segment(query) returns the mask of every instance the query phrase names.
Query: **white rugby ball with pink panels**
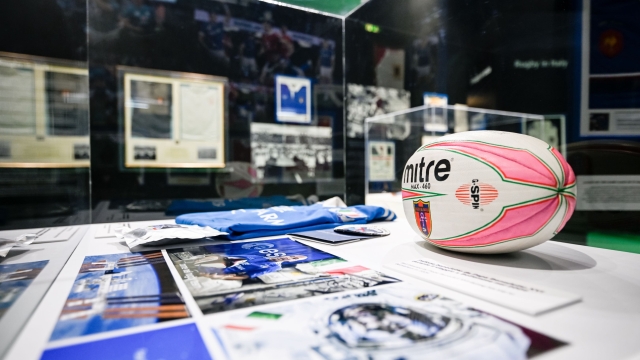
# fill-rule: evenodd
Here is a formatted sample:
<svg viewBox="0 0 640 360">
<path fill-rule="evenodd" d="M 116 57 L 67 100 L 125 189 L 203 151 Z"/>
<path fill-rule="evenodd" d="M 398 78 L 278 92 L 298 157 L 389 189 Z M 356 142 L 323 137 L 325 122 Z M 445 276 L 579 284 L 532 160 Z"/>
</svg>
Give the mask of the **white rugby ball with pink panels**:
<svg viewBox="0 0 640 360">
<path fill-rule="evenodd" d="M 491 254 L 512 252 L 532 247 L 550 239 L 562 229 L 574 211 L 576 200 L 576 180 L 572 169 L 558 151 L 543 141 L 526 135 L 495 131 L 469 131 L 444 136 L 419 148 L 408 161 L 403 171 L 403 207 L 408 221 L 414 231 L 435 246 L 461 252 Z"/>
</svg>

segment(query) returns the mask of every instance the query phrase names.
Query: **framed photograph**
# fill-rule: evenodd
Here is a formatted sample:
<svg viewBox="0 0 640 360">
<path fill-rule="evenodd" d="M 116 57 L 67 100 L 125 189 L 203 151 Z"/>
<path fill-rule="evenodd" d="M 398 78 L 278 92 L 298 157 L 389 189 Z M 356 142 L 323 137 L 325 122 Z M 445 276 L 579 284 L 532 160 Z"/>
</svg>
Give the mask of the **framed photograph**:
<svg viewBox="0 0 640 360">
<path fill-rule="evenodd" d="M 409 91 L 401 89 L 367 86 L 356 84 L 347 84 L 347 137 L 352 138 L 359 138 L 364 137 L 364 126 L 366 118 L 377 116 L 410 108 L 410 101 L 411 95 Z M 402 130 L 393 132 L 392 137 L 397 140 L 403 140 L 409 134 L 403 130 L 410 124 L 406 121 L 397 121 Z"/>
<path fill-rule="evenodd" d="M 333 155 L 332 146 L 332 128 L 327 126 L 308 126 L 261 123 L 251 123 L 251 149 L 252 165 L 256 170 L 258 180 L 265 183 L 303 183 L 314 182 L 319 179 L 331 179 Z"/>
<path fill-rule="evenodd" d="M 159 71 L 151 71 L 138 72 L 134 69 L 122 68 L 124 87 L 123 115 L 124 119 L 124 159 L 125 167 L 190 168 L 222 168 L 225 164 L 225 91 L 226 79 L 209 76 Z"/>
<path fill-rule="evenodd" d="M 275 79 L 276 92 L 276 121 L 283 122 L 305 124 L 311 123 L 312 119 L 311 106 L 311 79 L 277 75 Z"/>
</svg>

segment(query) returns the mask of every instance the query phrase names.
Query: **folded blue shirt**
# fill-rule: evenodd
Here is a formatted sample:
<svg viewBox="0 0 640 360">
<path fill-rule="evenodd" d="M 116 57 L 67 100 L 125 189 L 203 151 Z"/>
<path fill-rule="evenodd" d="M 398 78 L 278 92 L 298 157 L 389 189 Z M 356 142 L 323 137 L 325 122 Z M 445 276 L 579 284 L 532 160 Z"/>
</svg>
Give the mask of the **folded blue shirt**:
<svg viewBox="0 0 640 360">
<path fill-rule="evenodd" d="M 176 223 L 181 224 L 207 226 L 229 234 L 227 238 L 231 240 L 238 240 L 258 237 L 282 235 L 292 232 L 319 230 L 335 227 L 346 223 L 355 224 L 362 224 L 374 221 L 395 220 L 397 215 L 388 209 L 377 206 L 362 205 L 347 207 L 324 207 L 319 203 L 308 206 L 277 206 L 264 209 L 246 210 L 234 210 L 230 211 L 184 214 L 176 218 Z"/>
</svg>

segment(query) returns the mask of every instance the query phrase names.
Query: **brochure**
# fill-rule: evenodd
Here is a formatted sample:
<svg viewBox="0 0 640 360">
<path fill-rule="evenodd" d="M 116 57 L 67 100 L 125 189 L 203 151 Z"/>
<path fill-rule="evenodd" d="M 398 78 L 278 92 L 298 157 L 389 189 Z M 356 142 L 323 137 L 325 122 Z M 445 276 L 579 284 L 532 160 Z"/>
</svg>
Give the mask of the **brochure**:
<svg viewBox="0 0 640 360">
<path fill-rule="evenodd" d="M 49 260 L 31 262 L 15 264 L 0 265 L 0 318 L 4 315 L 20 296 L 30 285 L 37 276 L 47 264 Z"/>
<path fill-rule="evenodd" d="M 50 341 L 97 333 L 182 318 L 190 316 L 181 295 L 160 250 L 146 252 L 92 256 L 86 256 L 51 337 Z"/>
<path fill-rule="evenodd" d="M 192 247 L 167 250 L 178 271 L 204 314 L 213 313 L 235 309 L 302 298 L 335 293 L 354 289 L 367 288 L 400 281 L 381 273 L 355 264 L 328 253 L 313 248 L 286 238 L 268 240 L 218 245 Z"/>
</svg>

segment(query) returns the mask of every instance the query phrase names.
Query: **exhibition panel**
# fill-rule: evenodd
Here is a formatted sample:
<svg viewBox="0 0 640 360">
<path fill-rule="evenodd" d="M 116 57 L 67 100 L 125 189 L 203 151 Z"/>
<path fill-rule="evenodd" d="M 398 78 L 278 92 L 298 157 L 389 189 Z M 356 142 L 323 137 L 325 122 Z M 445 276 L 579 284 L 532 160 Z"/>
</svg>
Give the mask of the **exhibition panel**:
<svg viewBox="0 0 640 360">
<path fill-rule="evenodd" d="M 0 2 L 0 359 L 378 359 L 625 359 L 640 355 L 637 324 L 640 319 L 640 132 L 637 1 L 583 0 L 469 0 L 30 0 Z"/>
</svg>

